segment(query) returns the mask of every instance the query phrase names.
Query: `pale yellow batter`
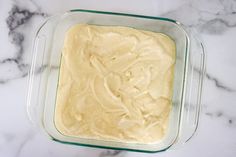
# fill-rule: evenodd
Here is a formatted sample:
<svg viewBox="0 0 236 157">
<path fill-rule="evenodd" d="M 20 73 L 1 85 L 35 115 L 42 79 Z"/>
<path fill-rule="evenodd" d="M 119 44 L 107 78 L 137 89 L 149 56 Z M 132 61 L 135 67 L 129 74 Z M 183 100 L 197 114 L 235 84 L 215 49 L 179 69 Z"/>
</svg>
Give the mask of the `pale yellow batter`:
<svg viewBox="0 0 236 157">
<path fill-rule="evenodd" d="M 175 59 L 175 43 L 167 36 L 163 34 L 140 30 L 126 27 L 112 26 L 99 26 L 83 24 L 79 24 L 70 28 L 66 34 L 63 48 L 55 113 L 55 121 L 56 127 L 62 134 L 77 137 L 141 143 L 151 143 L 160 141 L 167 132 L 171 104 L 173 78 Z"/>
</svg>

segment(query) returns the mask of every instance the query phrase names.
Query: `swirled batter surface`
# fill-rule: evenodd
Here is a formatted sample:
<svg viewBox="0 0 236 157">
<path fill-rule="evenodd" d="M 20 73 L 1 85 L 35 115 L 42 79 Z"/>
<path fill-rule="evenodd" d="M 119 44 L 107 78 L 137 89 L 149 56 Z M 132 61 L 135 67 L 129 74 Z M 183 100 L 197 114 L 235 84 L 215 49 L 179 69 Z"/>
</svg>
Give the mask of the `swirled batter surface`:
<svg viewBox="0 0 236 157">
<path fill-rule="evenodd" d="M 167 36 L 163 34 L 140 30 L 126 27 L 112 26 L 99 26 L 83 24 L 79 24 L 72 27 L 67 31 L 62 52 L 62 56 L 57 95 L 55 114 L 55 123 L 56 127 L 62 134 L 75 137 L 121 141 L 125 142 L 148 143 L 159 142 L 166 134 L 168 127 L 169 116 L 171 109 L 172 88 L 175 59 L 175 43 Z"/>
</svg>

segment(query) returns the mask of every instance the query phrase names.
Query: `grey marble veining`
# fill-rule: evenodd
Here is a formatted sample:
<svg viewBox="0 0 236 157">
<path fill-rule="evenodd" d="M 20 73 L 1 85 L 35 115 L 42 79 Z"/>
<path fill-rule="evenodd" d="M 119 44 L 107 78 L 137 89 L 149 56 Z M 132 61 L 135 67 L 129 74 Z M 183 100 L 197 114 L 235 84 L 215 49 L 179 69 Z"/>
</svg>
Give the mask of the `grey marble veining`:
<svg viewBox="0 0 236 157">
<path fill-rule="evenodd" d="M 215 86 L 220 90 L 222 90 L 228 92 L 236 92 L 236 90 L 231 88 L 232 87 L 229 87 L 225 85 L 221 82 L 220 81 L 219 79 L 215 78 L 215 77 L 210 75 L 209 73 L 205 72 L 204 75 L 205 79 L 209 80 L 210 81 L 214 82 Z M 200 70 L 196 68 L 194 68 L 194 71 L 198 73 L 200 73 Z"/>
<path fill-rule="evenodd" d="M 231 88 L 232 87 L 229 87 L 225 85 L 216 78 L 207 73 L 205 74 L 206 78 L 207 79 L 214 82 L 215 86 L 218 88 L 228 92 L 235 92 L 236 90 Z"/>
<path fill-rule="evenodd" d="M 18 147 L 15 151 L 15 155 L 16 157 L 20 156 L 22 150 L 25 146 L 34 136 L 34 132 L 28 132 L 28 134 L 26 134 L 25 138 L 23 138 L 20 142 Z"/>
<path fill-rule="evenodd" d="M 40 0 L 16 0 L 8 1 L 4 0 L 0 2 L 0 42 L 4 43 L 0 52 L 0 96 L 1 100 L 0 121 L 0 156 L 9 157 L 48 156 L 70 156 L 77 157 L 84 156 L 105 157 L 114 156 L 118 157 L 169 156 L 223 156 L 234 157 L 236 153 L 236 80 L 236 75 L 235 71 L 236 65 L 235 39 L 236 33 L 236 0 L 186 0 L 166 1 L 162 0 L 158 1 L 154 0 L 147 1 L 136 0 L 104 1 L 98 2 L 94 0 L 88 1 L 72 1 L 61 0 L 60 2 L 55 0 L 50 1 Z M 187 26 L 196 30 L 200 35 L 205 47 L 207 56 L 206 67 L 206 72 L 203 90 L 201 119 L 198 131 L 194 138 L 186 145 L 183 148 L 172 151 L 156 154 L 148 154 L 114 150 L 100 149 L 66 145 L 54 142 L 45 136 L 31 125 L 27 119 L 25 108 L 27 91 L 27 78 L 31 60 L 30 56 L 34 35 L 40 25 L 48 16 L 76 8 L 80 8 L 132 13 L 137 14 L 144 14 L 154 16 L 162 16 L 175 19 Z M 36 69 L 36 73 L 42 73 L 49 65 L 45 65 Z M 58 67 L 49 67 L 53 70 L 58 70 Z M 199 69 L 195 68 L 194 71 L 199 74 Z"/>
<path fill-rule="evenodd" d="M 177 19 L 184 23 L 186 26 L 197 28 L 200 32 L 210 34 L 222 34 L 225 30 L 226 32 L 227 28 L 236 27 L 236 2 L 233 0 L 224 0 L 206 1 L 203 0 L 199 1 L 189 1 L 184 5 L 181 6 L 176 9 L 163 14 L 163 16 L 167 16 L 168 17 Z M 191 18 L 185 18 L 185 16 L 191 16 Z M 213 6 L 215 5 L 216 7 Z"/>
<path fill-rule="evenodd" d="M 204 114 L 212 118 L 222 118 L 226 119 L 229 125 L 232 126 L 236 127 L 236 122 L 235 124 L 236 117 L 231 117 L 227 115 L 223 112 L 221 111 L 219 111 L 215 113 L 211 113 L 207 112 Z"/>
<path fill-rule="evenodd" d="M 106 150 L 102 151 L 99 155 L 99 157 L 109 157 L 118 156 L 116 157 L 120 156 L 121 157 L 121 155 L 124 156 L 121 154 L 124 154 L 124 151 L 118 150 Z"/>
<path fill-rule="evenodd" d="M 5 22 L 6 22 L 8 30 L 8 37 L 12 45 L 15 47 L 16 51 L 16 56 L 12 58 L 6 58 L 2 60 L 0 60 L 0 66 L 3 66 L 9 64 L 15 64 L 17 67 L 18 72 L 17 75 L 14 75 L 8 78 L 0 78 L 0 84 L 2 84 L 6 83 L 11 80 L 12 80 L 19 78 L 27 77 L 30 66 L 30 65 L 26 63 L 25 64 L 22 58 L 24 52 L 24 48 L 23 43 L 25 38 L 25 34 L 21 32 L 18 28 L 23 25 L 30 21 L 30 19 L 34 16 L 41 16 L 45 18 L 49 16 L 45 13 L 36 11 L 32 12 L 29 10 L 21 8 L 15 4 L 14 4 L 11 9 L 8 13 L 9 14 Z"/>
</svg>

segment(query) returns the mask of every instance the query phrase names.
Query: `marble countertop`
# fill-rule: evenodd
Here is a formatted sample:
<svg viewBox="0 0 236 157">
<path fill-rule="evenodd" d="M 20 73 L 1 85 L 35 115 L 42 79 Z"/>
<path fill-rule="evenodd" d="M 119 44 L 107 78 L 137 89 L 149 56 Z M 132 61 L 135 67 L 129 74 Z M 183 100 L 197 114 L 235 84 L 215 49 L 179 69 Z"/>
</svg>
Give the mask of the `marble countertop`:
<svg viewBox="0 0 236 157">
<path fill-rule="evenodd" d="M 120 1 L 108 0 L 99 1 L 91 0 L 86 1 L 78 0 L 62 0 L 58 1 L 54 0 L 49 1 L 45 0 L 0 0 L 0 41 L 1 45 L 0 56 L 0 120 L 0 157 L 26 157 L 30 156 L 39 157 L 50 157 L 54 156 L 59 157 L 67 156 L 74 157 L 106 157 L 110 156 L 125 157 L 141 157 L 145 156 L 152 157 L 156 156 L 163 157 L 169 156 L 182 157 L 195 156 L 208 157 L 212 156 L 216 157 L 221 156 L 234 157 L 236 153 L 236 48 L 236 0 L 177 0 L 173 1 L 169 0 L 151 0 L 147 1 L 137 0 L 118 0 Z M 175 19 L 190 27 L 195 28 L 200 35 L 204 43 L 207 56 L 205 80 L 203 90 L 201 118 L 199 128 L 196 135 L 184 146 L 175 150 L 159 153 L 149 154 L 121 151 L 108 150 L 66 145 L 51 141 L 43 134 L 34 129 L 27 118 L 26 109 L 27 81 L 28 71 L 30 67 L 30 56 L 32 44 L 35 32 L 42 22 L 49 16 L 69 10 L 74 8 L 78 8 L 110 11 L 157 16 L 162 16 Z"/>
</svg>

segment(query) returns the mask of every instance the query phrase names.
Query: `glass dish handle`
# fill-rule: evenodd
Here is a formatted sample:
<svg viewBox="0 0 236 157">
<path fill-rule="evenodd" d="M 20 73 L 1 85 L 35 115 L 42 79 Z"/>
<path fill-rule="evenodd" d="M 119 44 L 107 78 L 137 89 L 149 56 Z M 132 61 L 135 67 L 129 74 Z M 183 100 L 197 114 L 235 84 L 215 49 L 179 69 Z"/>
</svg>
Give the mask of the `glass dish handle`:
<svg viewBox="0 0 236 157">
<path fill-rule="evenodd" d="M 28 92 L 27 101 L 27 113 L 30 120 L 33 124 L 38 125 L 43 125 L 42 123 L 43 113 L 44 115 L 43 110 L 45 102 L 46 89 L 47 85 L 48 73 L 49 73 L 51 64 L 49 64 L 50 57 L 51 57 L 49 53 L 47 53 L 51 48 L 51 44 L 50 46 L 49 41 L 53 40 L 52 38 L 55 26 L 56 25 L 57 25 L 60 18 L 61 18 L 60 15 L 55 15 L 55 16 L 48 18 L 39 28 L 36 34 L 36 35 L 32 50 L 32 59 L 31 68 L 29 74 L 29 80 Z"/>
<path fill-rule="evenodd" d="M 40 122 L 41 115 L 42 105 L 39 103 L 41 103 L 40 88 L 41 90 L 40 84 L 44 69 L 43 62 L 42 63 L 43 59 L 42 58 L 44 57 L 45 45 L 46 40 L 44 35 L 39 35 L 37 32 L 37 36 L 34 42 L 32 52 L 32 59 L 31 68 L 29 73 L 28 82 L 29 86 L 28 86 L 27 105 L 27 111 L 28 117 L 32 123 L 36 125 L 40 124 L 39 120 Z"/>
<path fill-rule="evenodd" d="M 190 41 L 189 60 L 187 64 L 187 73 L 185 95 L 184 104 L 182 109 L 180 129 L 179 136 L 177 141 L 174 146 L 174 147 L 179 146 L 185 143 L 190 139 L 192 138 L 196 131 L 198 126 L 201 107 L 201 98 L 202 92 L 203 82 L 205 71 L 205 54 L 203 44 L 198 38 L 198 35 L 191 30 L 189 34 Z"/>
</svg>

